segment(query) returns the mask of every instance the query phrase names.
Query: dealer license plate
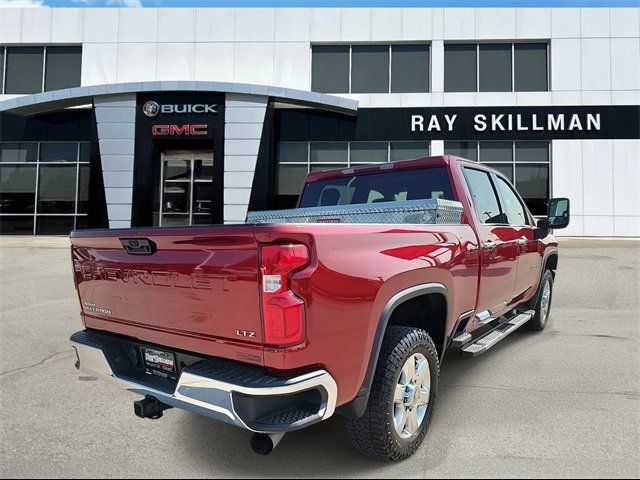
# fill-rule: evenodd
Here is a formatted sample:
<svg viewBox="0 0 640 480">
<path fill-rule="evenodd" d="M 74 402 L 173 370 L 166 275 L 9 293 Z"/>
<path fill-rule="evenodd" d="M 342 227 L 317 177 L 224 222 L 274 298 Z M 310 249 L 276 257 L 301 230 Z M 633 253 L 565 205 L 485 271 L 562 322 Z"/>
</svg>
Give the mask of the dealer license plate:
<svg viewBox="0 0 640 480">
<path fill-rule="evenodd" d="M 175 355 L 170 352 L 149 348 L 142 348 L 142 353 L 145 365 L 146 373 L 156 375 L 165 378 L 176 379 L 176 366 Z"/>
</svg>

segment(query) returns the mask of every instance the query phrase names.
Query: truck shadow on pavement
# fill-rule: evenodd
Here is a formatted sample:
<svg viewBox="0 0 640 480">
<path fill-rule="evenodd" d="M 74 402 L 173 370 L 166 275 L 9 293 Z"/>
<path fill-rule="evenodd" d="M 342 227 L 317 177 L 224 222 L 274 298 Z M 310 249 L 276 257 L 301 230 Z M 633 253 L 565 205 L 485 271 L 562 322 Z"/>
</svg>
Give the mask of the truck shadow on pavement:
<svg viewBox="0 0 640 480">
<path fill-rule="evenodd" d="M 205 471 L 216 472 L 216 475 L 243 476 L 299 477 L 308 476 L 340 476 L 349 475 L 366 476 L 368 472 L 374 472 L 378 478 L 397 468 L 397 464 L 379 462 L 363 456 L 352 447 L 347 437 L 343 417 L 336 416 L 324 422 L 300 431 L 288 433 L 272 455 L 265 457 L 259 456 L 252 452 L 249 445 L 251 434 L 234 427 L 195 415 L 184 413 L 185 428 L 179 430 L 180 438 L 176 439 L 197 465 Z M 461 357 L 455 350 L 447 352 L 441 373 L 438 403 L 430 431 L 418 452 L 402 464 L 404 474 L 408 476 L 417 475 L 432 470 L 445 461 L 450 451 L 451 442 L 458 434 L 442 414 L 452 413 L 451 403 L 456 402 L 455 391 L 447 385 L 462 385 L 484 369 L 489 368 L 489 356 L 500 356 L 505 362 L 521 342 L 530 342 L 536 337 L 527 332 L 516 331 L 485 355 L 474 358 Z M 491 365 L 500 360 L 494 357 Z"/>
</svg>

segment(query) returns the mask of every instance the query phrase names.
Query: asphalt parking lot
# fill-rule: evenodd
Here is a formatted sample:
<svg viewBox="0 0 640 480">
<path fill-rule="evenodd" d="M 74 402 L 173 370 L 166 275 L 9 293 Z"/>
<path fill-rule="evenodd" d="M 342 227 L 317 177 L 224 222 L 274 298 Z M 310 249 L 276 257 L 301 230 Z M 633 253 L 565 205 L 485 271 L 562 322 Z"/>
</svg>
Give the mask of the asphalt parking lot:
<svg viewBox="0 0 640 480">
<path fill-rule="evenodd" d="M 259 457 L 250 452 L 248 433 L 182 411 L 170 410 L 160 421 L 142 420 L 133 415 L 133 396 L 108 384 L 80 376 L 73 366 L 75 359 L 67 338 L 81 328 L 66 239 L 0 237 L 0 456 L 1 477 L 374 477 L 378 478 L 477 477 L 638 477 L 640 470 L 640 241 L 563 241 L 549 328 L 540 334 L 519 331 L 480 358 L 468 359 L 450 353 L 443 366 L 437 410 L 428 437 L 418 453 L 403 464 L 380 464 L 360 456 L 350 447 L 339 416 L 306 430 L 288 435 L 271 457 Z"/>
</svg>

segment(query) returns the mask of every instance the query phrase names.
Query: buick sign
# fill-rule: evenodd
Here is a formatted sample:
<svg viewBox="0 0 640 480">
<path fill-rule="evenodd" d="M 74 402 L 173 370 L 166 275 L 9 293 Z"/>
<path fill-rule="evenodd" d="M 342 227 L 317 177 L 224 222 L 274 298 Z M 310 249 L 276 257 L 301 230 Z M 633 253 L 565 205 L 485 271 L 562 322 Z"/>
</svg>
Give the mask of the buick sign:
<svg viewBox="0 0 640 480">
<path fill-rule="evenodd" d="M 160 106 L 157 102 L 153 101 L 149 101 L 144 104 L 143 109 L 144 114 L 149 118 L 153 118 L 157 116 L 160 112 Z"/>
<path fill-rule="evenodd" d="M 217 104 L 159 104 L 154 101 L 147 101 L 143 107 L 143 111 L 146 116 L 150 118 L 154 118 L 160 114 L 217 114 Z"/>
</svg>

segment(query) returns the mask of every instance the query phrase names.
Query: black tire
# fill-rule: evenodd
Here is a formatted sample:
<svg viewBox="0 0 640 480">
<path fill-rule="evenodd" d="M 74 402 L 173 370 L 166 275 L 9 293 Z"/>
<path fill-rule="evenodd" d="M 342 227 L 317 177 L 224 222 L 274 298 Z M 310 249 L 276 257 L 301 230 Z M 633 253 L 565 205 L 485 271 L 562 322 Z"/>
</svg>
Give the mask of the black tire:
<svg viewBox="0 0 640 480">
<path fill-rule="evenodd" d="M 524 324 L 524 328 L 530 331 L 542 331 L 547 326 L 550 314 L 553 291 L 554 276 L 552 270 L 546 270 L 542 276 L 535 306 L 535 314 L 530 321 Z M 545 286 L 548 282 L 549 288 L 548 306 L 545 311 L 543 307 Z"/>
<path fill-rule="evenodd" d="M 348 436 L 355 448 L 368 457 L 385 461 L 401 461 L 412 455 L 422 443 L 431 420 L 436 400 L 439 374 L 439 360 L 436 348 L 431 338 L 424 330 L 398 326 L 390 326 L 385 335 L 366 411 L 361 418 L 346 420 Z M 430 376 L 430 394 L 424 417 L 416 434 L 407 439 L 401 437 L 396 430 L 394 422 L 394 393 L 401 378 L 403 366 L 415 355 L 423 355 L 428 363 Z"/>
</svg>

